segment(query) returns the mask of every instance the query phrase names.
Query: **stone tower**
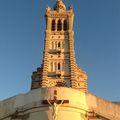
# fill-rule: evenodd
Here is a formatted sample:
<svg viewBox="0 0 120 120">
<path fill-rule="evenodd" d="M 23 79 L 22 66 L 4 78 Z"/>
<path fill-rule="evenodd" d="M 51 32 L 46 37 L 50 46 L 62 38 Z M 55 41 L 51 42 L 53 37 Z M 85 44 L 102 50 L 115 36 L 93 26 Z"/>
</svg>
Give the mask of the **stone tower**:
<svg viewBox="0 0 120 120">
<path fill-rule="evenodd" d="M 24 94 L 19 94 L 15 96 L 2 101 L 0 101 L 0 120 L 120 120 L 120 107 L 119 102 L 113 103 L 96 96 L 88 92 L 87 91 L 87 80 L 86 73 L 81 70 L 75 63 L 74 44 L 73 20 L 74 16 L 72 6 L 67 10 L 62 0 L 58 0 L 53 10 L 49 7 L 47 7 L 46 12 L 46 22 L 45 41 L 43 63 L 40 68 L 38 68 L 36 72 L 33 72 L 32 79 L 32 83 L 31 90 Z"/>
<path fill-rule="evenodd" d="M 82 71 L 82 69 L 78 67 L 75 61 L 74 41 L 74 33 L 73 29 L 74 15 L 72 6 L 71 5 L 67 11 L 66 8 L 66 7 L 62 0 L 58 0 L 53 9 L 52 9 L 49 7 L 46 8 L 46 14 L 45 12 L 46 22 L 45 39 L 44 50 L 43 63 L 40 68 L 37 69 L 37 71 L 33 72 L 32 79 L 32 84 L 31 89 L 36 89 L 42 87 L 50 87 L 54 86 L 65 87 L 69 87 L 80 90 L 80 91 L 87 92 L 87 78 L 86 73 Z"/>
</svg>

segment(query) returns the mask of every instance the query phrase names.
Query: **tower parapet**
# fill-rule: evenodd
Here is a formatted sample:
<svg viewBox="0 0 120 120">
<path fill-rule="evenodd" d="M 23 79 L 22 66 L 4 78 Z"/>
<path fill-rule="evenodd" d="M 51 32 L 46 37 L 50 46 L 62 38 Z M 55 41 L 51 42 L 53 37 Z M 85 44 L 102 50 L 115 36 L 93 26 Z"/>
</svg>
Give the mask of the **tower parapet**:
<svg viewBox="0 0 120 120">
<path fill-rule="evenodd" d="M 48 6 L 46 9 L 45 18 L 46 16 L 46 22 L 45 39 L 44 48 L 43 63 L 41 67 L 37 71 L 33 73 L 32 78 L 32 84 L 31 89 L 34 89 L 42 87 L 50 87 L 54 86 L 63 87 L 69 87 L 80 90 L 84 92 L 87 92 L 87 78 L 86 73 L 82 71 L 82 69 L 78 67 L 75 61 L 74 41 L 74 33 L 73 28 L 74 14 L 72 6 L 69 7 L 68 10 L 67 10 L 65 5 L 62 0 L 58 0 L 53 9 L 52 9 Z"/>
</svg>

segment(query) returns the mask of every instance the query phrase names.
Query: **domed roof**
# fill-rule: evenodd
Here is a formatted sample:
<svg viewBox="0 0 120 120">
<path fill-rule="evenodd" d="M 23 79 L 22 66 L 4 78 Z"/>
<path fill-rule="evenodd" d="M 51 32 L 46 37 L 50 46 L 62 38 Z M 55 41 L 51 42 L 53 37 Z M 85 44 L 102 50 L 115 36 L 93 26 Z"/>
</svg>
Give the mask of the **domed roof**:
<svg viewBox="0 0 120 120">
<path fill-rule="evenodd" d="M 66 9 L 66 7 L 62 0 L 57 0 L 57 2 L 54 8 L 54 10 L 57 10 L 58 12 L 63 11 L 67 10 Z"/>
</svg>

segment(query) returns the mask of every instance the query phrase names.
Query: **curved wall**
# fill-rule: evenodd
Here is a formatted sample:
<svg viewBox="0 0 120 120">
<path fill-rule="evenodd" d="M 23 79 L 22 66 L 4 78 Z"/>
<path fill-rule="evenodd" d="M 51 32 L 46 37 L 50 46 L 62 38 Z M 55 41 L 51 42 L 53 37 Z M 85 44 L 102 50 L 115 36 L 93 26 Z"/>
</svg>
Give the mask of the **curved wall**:
<svg viewBox="0 0 120 120">
<path fill-rule="evenodd" d="M 14 119 L 23 119 L 23 118 L 27 120 L 52 120 L 53 113 L 54 115 L 53 109 L 49 104 L 45 103 L 43 105 L 43 101 L 45 102 L 48 98 L 49 100 L 49 101 L 54 99 L 54 91 L 57 91 L 57 99 L 60 100 L 65 100 L 69 101 L 69 103 L 65 103 L 61 105 L 58 109 L 57 118 L 57 120 L 85 120 L 85 116 L 88 109 L 86 101 L 86 94 L 82 92 L 70 88 L 60 87 L 54 87 L 50 88 L 44 88 L 33 90 L 25 94 L 21 94 L 12 98 L 0 102 L 0 104 L 2 107 L 0 108 L 2 113 L 0 113 L 0 119 L 4 119 L 5 117 L 5 120 Z"/>
</svg>

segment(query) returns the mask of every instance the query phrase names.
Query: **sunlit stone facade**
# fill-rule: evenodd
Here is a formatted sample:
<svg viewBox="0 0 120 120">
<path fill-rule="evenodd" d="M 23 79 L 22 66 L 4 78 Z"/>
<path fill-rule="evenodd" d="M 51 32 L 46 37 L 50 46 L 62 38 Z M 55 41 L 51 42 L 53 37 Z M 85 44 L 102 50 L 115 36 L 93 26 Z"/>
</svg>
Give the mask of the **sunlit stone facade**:
<svg viewBox="0 0 120 120">
<path fill-rule="evenodd" d="M 82 69 L 78 67 L 75 61 L 74 42 L 74 34 L 73 27 L 74 17 L 73 8 L 70 6 L 68 10 L 67 10 L 65 5 L 62 0 L 58 0 L 53 10 L 49 7 L 46 8 L 46 21 L 45 40 L 44 51 L 43 62 L 40 68 L 37 69 L 37 71 L 33 72 L 32 79 L 31 91 L 25 94 L 21 94 L 2 101 L 0 101 L 0 120 L 120 120 L 120 108 L 119 104 L 116 104 L 95 96 L 89 93 L 87 89 L 87 78 L 86 74 Z"/>
<path fill-rule="evenodd" d="M 43 63 L 41 67 L 37 71 L 33 73 L 32 80 L 32 89 L 34 89 L 42 87 L 60 86 L 65 87 L 70 87 L 76 89 L 77 89 L 86 93 L 87 91 L 87 78 L 86 74 L 82 69 L 78 67 L 75 61 L 74 41 L 74 35 L 73 26 L 74 18 L 74 14 L 72 6 L 69 7 L 67 11 L 66 7 L 62 1 L 61 0 L 57 2 L 54 8 L 55 9 L 52 9 L 49 7 L 46 8 L 46 22 L 45 41 L 44 54 L 43 59 Z M 39 75 L 40 73 L 41 75 L 41 76 Z"/>
</svg>

